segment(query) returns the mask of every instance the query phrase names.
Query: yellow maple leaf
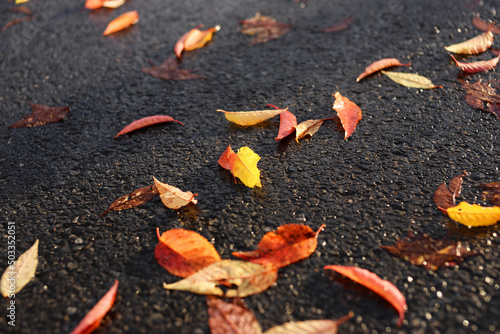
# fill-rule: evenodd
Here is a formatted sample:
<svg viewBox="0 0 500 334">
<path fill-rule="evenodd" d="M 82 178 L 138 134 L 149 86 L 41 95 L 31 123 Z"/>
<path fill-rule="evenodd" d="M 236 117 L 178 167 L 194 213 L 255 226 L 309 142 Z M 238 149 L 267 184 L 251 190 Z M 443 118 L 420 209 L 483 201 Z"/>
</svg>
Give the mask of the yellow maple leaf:
<svg viewBox="0 0 500 334">
<path fill-rule="evenodd" d="M 238 150 L 237 154 L 233 154 L 229 156 L 229 160 L 231 171 L 235 177 L 239 178 L 245 185 L 252 188 L 256 186 L 261 188 L 260 176 L 260 172 L 258 168 L 257 169 L 257 164 L 261 157 L 251 150 L 249 147 L 245 146 Z"/>
<path fill-rule="evenodd" d="M 488 207 L 483 207 L 476 204 L 470 204 L 466 202 L 461 202 L 460 204 L 454 207 L 448 208 L 446 211 L 449 217 L 454 220 L 464 225 L 469 226 L 482 226 L 493 225 L 500 221 L 500 206 Z"/>
</svg>

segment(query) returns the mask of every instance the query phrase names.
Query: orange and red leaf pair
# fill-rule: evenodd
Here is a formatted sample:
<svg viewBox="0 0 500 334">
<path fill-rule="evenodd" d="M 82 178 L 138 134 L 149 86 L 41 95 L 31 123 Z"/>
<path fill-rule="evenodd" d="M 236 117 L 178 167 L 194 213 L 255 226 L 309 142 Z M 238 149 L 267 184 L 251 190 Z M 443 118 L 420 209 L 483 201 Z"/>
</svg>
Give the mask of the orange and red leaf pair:
<svg viewBox="0 0 500 334">
<path fill-rule="evenodd" d="M 220 31 L 220 26 L 215 26 L 203 31 L 197 28 L 203 26 L 201 25 L 186 33 L 177 41 L 174 47 L 174 52 L 177 58 L 181 58 L 182 52 L 185 51 L 190 51 L 198 49 L 202 47 L 210 41 L 213 37 L 214 32 Z"/>
<path fill-rule="evenodd" d="M 218 160 L 218 164 L 225 169 L 230 170 L 234 177 L 239 178 L 247 187 L 261 187 L 260 176 L 260 172 L 256 165 L 261 158 L 247 146 L 240 148 L 236 154 L 229 145 L 226 150 L 225 150 Z"/>
<path fill-rule="evenodd" d="M 140 119 L 135 121 L 128 125 L 124 128 L 116 135 L 112 138 L 114 139 L 120 136 L 140 129 L 154 125 L 169 122 L 176 122 L 182 125 L 185 125 L 169 116 L 163 115 L 154 115 L 156 116 L 151 116 Z"/>
<path fill-rule="evenodd" d="M 135 24 L 139 21 L 139 17 L 138 12 L 134 10 L 135 11 L 130 11 L 123 14 L 119 16 L 110 22 L 103 33 L 103 37 L 125 29 Z"/>
</svg>

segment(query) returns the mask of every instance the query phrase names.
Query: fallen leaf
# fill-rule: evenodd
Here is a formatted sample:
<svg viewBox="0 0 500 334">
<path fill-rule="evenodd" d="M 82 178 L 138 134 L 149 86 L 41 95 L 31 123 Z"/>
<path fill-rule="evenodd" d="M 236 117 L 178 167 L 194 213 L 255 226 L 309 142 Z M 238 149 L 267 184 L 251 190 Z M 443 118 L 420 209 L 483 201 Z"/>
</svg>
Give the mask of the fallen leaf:
<svg viewBox="0 0 500 334">
<path fill-rule="evenodd" d="M 426 234 L 419 238 L 414 238 L 411 233 L 409 240 L 397 239 L 395 246 L 380 246 L 385 250 L 417 266 L 423 266 L 427 269 L 435 271 L 440 268 L 460 264 L 467 257 L 477 255 L 477 251 L 472 251 L 466 247 L 459 241 L 458 242 L 442 239 L 434 239 Z"/>
<path fill-rule="evenodd" d="M 450 55 L 453 59 L 458 67 L 464 72 L 467 73 L 475 73 L 492 70 L 496 67 L 500 59 L 500 55 L 495 58 L 485 61 L 469 62 L 471 63 L 457 61 L 453 55 Z"/>
<path fill-rule="evenodd" d="M 337 111 L 337 114 L 340 120 L 345 131 L 345 139 L 347 139 L 354 131 L 358 122 L 362 119 L 362 112 L 360 108 L 354 103 L 347 98 L 343 96 L 338 92 L 334 93 L 335 100 L 334 104 L 332 108 Z"/>
<path fill-rule="evenodd" d="M 224 260 L 212 264 L 184 279 L 175 283 L 169 284 L 164 283 L 163 287 L 166 289 L 188 291 L 199 294 L 206 295 L 211 295 L 223 297 L 237 297 L 241 298 L 264 291 L 272 285 L 277 280 L 277 268 L 271 265 L 263 265 L 246 261 L 232 260 Z"/>
<path fill-rule="evenodd" d="M 119 16 L 110 22 L 103 33 L 103 37 L 125 29 L 135 24 L 139 21 L 139 17 L 138 12 L 134 10 L 135 11 L 130 11 L 123 14 Z"/>
<path fill-rule="evenodd" d="M 500 121 L 500 80 L 496 81 L 492 80 L 484 83 L 479 79 L 476 83 L 472 84 L 463 81 L 462 86 L 466 92 L 465 100 L 468 105 L 473 108 L 482 110 L 493 113 Z"/>
<path fill-rule="evenodd" d="M 176 210 L 190 203 L 197 204 L 197 201 L 194 197 L 198 196 L 198 194 L 194 194 L 190 191 L 186 192 L 181 191 L 180 189 L 175 187 L 159 181 L 154 177 L 154 181 L 160 195 L 160 197 L 164 205 L 168 208 Z"/>
<path fill-rule="evenodd" d="M 280 123 L 279 132 L 275 140 L 279 141 L 280 140 L 288 136 L 293 133 L 296 129 L 297 123 L 297 119 L 290 111 L 286 110 L 281 113 L 280 114 Z"/>
<path fill-rule="evenodd" d="M 348 29 L 350 24 L 352 21 L 354 17 L 355 16 L 349 16 L 343 20 L 332 25 L 328 27 L 321 30 L 321 32 L 325 33 L 329 33 L 336 32 Z"/>
<path fill-rule="evenodd" d="M 166 231 L 160 237 L 159 228 L 157 228 L 157 234 L 159 242 L 155 249 L 155 257 L 159 264 L 170 273 L 177 276 L 185 278 L 213 263 L 222 261 L 218 253 L 210 242 L 202 236 L 195 232 L 182 229 L 174 229 Z"/>
<path fill-rule="evenodd" d="M 483 200 L 488 201 L 490 201 L 493 205 L 500 206 L 500 182 L 495 182 L 491 183 L 483 183 L 478 186 L 482 188 L 483 188 L 482 196 Z"/>
<path fill-rule="evenodd" d="M 18 4 L 25 3 L 29 1 L 30 0 L 16 0 L 15 4 L 17 5 Z"/>
<path fill-rule="evenodd" d="M 325 119 L 312 119 L 314 120 L 310 120 L 304 121 L 295 126 L 296 136 L 296 141 L 299 142 L 299 138 L 300 139 L 304 138 L 307 135 L 313 136 L 319 129 L 323 123 L 324 123 Z"/>
<path fill-rule="evenodd" d="M 29 16 L 29 17 L 20 18 L 12 20 L 6 23 L 3 27 L 1 31 L 3 32 L 7 29 L 12 26 L 23 22 L 28 21 L 33 19 L 33 16 Z"/>
<path fill-rule="evenodd" d="M 410 66 L 411 64 L 412 63 L 407 63 L 405 64 L 401 63 L 398 59 L 394 58 L 386 58 L 374 62 L 367 67 L 365 68 L 364 72 L 359 75 L 356 80 L 356 82 L 358 82 L 365 77 L 382 70 L 388 68 L 396 66 Z"/>
<path fill-rule="evenodd" d="M 490 48 L 493 42 L 494 36 L 491 31 L 487 31 L 487 32 L 468 40 L 461 43 L 456 44 L 445 47 L 447 51 L 460 54 L 478 54 L 483 52 Z"/>
<path fill-rule="evenodd" d="M 30 103 L 32 109 L 32 113 L 26 116 L 21 120 L 9 126 L 9 128 L 30 127 L 44 125 L 48 123 L 52 123 L 57 122 L 65 118 L 69 110 L 69 106 L 63 107 L 50 107 L 45 105 Z"/>
<path fill-rule="evenodd" d="M 10 260 L 10 250 L 9 255 L 8 266 L 0 279 L 0 292 L 5 297 L 9 297 L 14 295 L 21 291 L 32 279 L 35 275 L 38 264 L 38 248 L 39 242 L 38 238 L 33 245 L 17 259 L 17 261 Z"/>
<path fill-rule="evenodd" d="M 154 115 L 156 116 L 151 116 L 140 119 L 133 122 L 121 130 L 117 135 L 113 137 L 113 139 L 117 138 L 117 137 L 143 128 L 162 123 L 171 122 L 176 122 L 182 125 L 185 125 L 169 116 L 163 115 Z"/>
<path fill-rule="evenodd" d="M 174 47 L 174 52 L 179 59 L 183 51 L 190 51 L 201 48 L 211 40 L 214 32 L 220 31 L 220 26 L 215 26 L 203 31 L 202 31 L 197 28 L 191 30 L 183 35 L 176 43 Z M 198 26 L 201 27 L 202 25 Z"/>
<path fill-rule="evenodd" d="M 247 126 L 254 125 L 260 123 L 277 115 L 287 110 L 287 109 L 268 110 L 250 111 L 226 111 L 219 109 L 216 110 L 219 112 L 223 112 L 227 120 L 242 126 Z"/>
<path fill-rule="evenodd" d="M 500 206 L 488 207 L 483 207 L 479 205 L 475 204 L 470 204 L 466 202 L 461 202 L 460 204 L 454 207 L 446 209 L 448 215 L 451 219 L 469 227 L 484 226 L 493 225 L 500 221 Z"/>
<path fill-rule="evenodd" d="M 104 0 L 86 0 L 86 2 L 84 8 L 89 9 L 98 9 L 103 7 L 103 4 Z"/>
<path fill-rule="evenodd" d="M 446 183 L 441 184 L 436 191 L 433 196 L 434 201 L 437 207 L 445 214 L 447 209 L 456 205 L 456 198 L 460 196 L 461 190 L 462 181 L 464 176 L 468 175 L 468 173 L 464 171 L 459 175 L 453 178 L 449 183 L 449 189 L 446 185 Z"/>
<path fill-rule="evenodd" d="M 208 321 L 211 334 L 261 334 L 262 330 L 258 322 L 253 313 L 246 306 L 243 300 L 238 298 L 233 299 L 232 302 L 228 303 L 218 298 L 209 296 L 207 299 L 208 313 L 209 317 Z"/>
<path fill-rule="evenodd" d="M 110 8 L 117 8 L 121 6 L 125 3 L 125 0 L 87 0 L 85 4 L 85 8 L 88 9 L 98 9 L 103 7 Z"/>
<path fill-rule="evenodd" d="M 405 298 L 398 289 L 397 287 L 390 282 L 382 279 L 374 273 L 362 268 L 351 266 L 328 265 L 324 267 L 325 271 L 327 269 L 333 270 L 341 274 L 366 287 L 386 300 L 399 312 L 399 320 L 397 324 L 398 328 L 402 325 L 404 318 L 404 314 L 407 309 L 407 306 Z"/>
<path fill-rule="evenodd" d="M 232 255 L 242 259 L 261 264 L 271 264 L 279 268 L 285 267 L 290 264 L 309 257 L 316 249 L 317 245 L 317 237 L 319 233 L 326 226 L 323 224 L 316 233 L 307 225 L 297 224 L 288 224 L 278 227 L 276 232 L 273 231 L 266 233 L 259 243 L 256 251 L 242 252 L 233 252 Z"/>
<path fill-rule="evenodd" d="M 223 152 L 218 161 L 218 164 L 225 169 L 230 170 L 231 170 L 230 159 L 229 161 L 229 156 L 233 154 L 236 154 L 229 145 L 224 152 Z"/>
<path fill-rule="evenodd" d="M 101 321 L 114 304 L 117 292 L 119 281 L 115 280 L 114 284 L 110 289 L 99 301 L 87 314 L 73 330 L 70 334 L 88 334 L 93 332 L 99 325 Z"/>
<path fill-rule="evenodd" d="M 380 71 L 387 76 L 392 80 L 404 86 L 412 88 L 428 89 L 437 88 L 444 88 L 441 86 L 435 85 L 427 78 L 416 74 L 410 73 L 392 72 Z"/>
<path fill-rule="evenodd" d="M 243 147 L 238 150 L 237 154 L 228 146 L 219 159 L 218 162 L 223 168 L 230 170 L 234 177 L 238 178 L 247 186 L 252 188 L 256 186 L 261 188 L 260 176 L 260 172 L 257 167 L 257 163 L 261 158 L 248 147 Z"/>
<path fill-rule="evenodd" d="M 266 334 L 331 334 L 337 334 L 338 326 L 340 325 L 354 316 L 354 312 L 351 312 L 336 321 L 326 319 L 322 320 L 294 321 L 286 323 L 282 325 L 273 327 L 263 333 Z"/>
<path fill-rule="evenodd" d="M 291 25 L 286 24 L 284 23 L 278 22 L 273 18 L 269 16 L 261 16 L 260 13 L 256 13 L 254 17 L 239 22 L 243 26 L 240 32 L 249 35 L 255 35 L 255 36 L 250 43 L 250 45 L 267 42 L 267 41 L 281 37 L 285 34 L 291 29 Z"/>
<path fill-rule="evenodd" d="M 128 209 L 136 207 L 143 204 L 147 202 L 156 196 L 159 192 L 155 185 L 148 186 L 137 189 L 131 193 L 120 197 L 113 202 L 106 211 L 99 216 L 102 217 L 110 211 L 116 211 Z"/>
<path fill-rule="evenodd" d="M 179 69 L 179 63 L 173 58 L 171 57 L 166 60 L 160 65 L 156 66 L 151 62 L 152 68 L 143 67 L 142 71 L 151 75 L 157 78 L 168 80 L 182 80 L 201 79 L 205 79 L 205 77 L 191 73 L 196 70 L 183 69 Z"/>
<path fill-rule="evenodd" d="M 480 30 L 485 31 L 485 32 L 490 31 L 494 34 L 500 34 L 500 27 L 497 26 L 493 23 L 488 23 L 480 19 L 479 15 L 478 15 L 474 17 L 472 22 L 475 27 Z"/>
<path fill-rule="evenodd" d="M 492 53 L 496 56 L 500 56 L 500 49 L 496 48 L 492 48 L 490 49 Z"/>
</svg>

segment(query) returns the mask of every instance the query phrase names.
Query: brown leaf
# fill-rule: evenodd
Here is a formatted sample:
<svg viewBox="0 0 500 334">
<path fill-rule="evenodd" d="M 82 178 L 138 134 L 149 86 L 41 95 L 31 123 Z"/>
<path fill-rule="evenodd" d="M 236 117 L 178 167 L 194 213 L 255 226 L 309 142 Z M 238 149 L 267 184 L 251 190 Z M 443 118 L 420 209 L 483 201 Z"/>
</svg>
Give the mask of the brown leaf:
<svg viewBox="0 0 500 334">
<path fill-rule="evenodd" d="M 500 206 L 500 182 L 495 182 L 491 183 L 483 183 L 478 186 L 482 188 L 483 188 L 482 196 L 483 200 L 488 201 L 490 201 L 493 205 Z"/>
<path fill-rule="evenodd" d="M 156 66 L 151 62 L 152 68 L 143 67 L 142 71 L 151 75 L 157 78 L 168 80 L 182 80 L 201 79 L 205 79 L 205 77 L 190 73 L 196 70 L 179 69 L 179 63 L 175 58 L 171 57 L 166 60 L 160 65 Z"/>
<path fill-rule="evenodd" d="M 257 320 L 252 312 L 247 307 L 242 299 L 236 298 L 229 303 L 226 302 L 218 298 L 209 296 L 207 299 L 208 313 L 209 317 L 208 321 L 211 334 L 261 334 L 262 330 Z"/>
<path fill-rule="evenodd" d="M 285 34 L 291 29 L 291 25 L 279 22 L 277 22 L 274 18 L 267 16 L 261 16 L 260 13 L 256 13 L 254 17 L 239 22 L 243 25 L 243 26 L 240 32 L 246 34 L 255 36 L 250 43 L 250 45 L 267 42 L 267 41 L 278 38 Z"/>
<path fill-rule="evenodd" d="M 462 262 L 467 257 L 477 255 L 477 251 L 472 251 L 466 247 L 459 241 L 456 242 L 443 239 L 434 239 L 426 234 L 419 238 L 415 238 L 410 233 L 410 238 L 406 240 L 401 239 L 397 240 L 395 246 L 380 246 L 385 250 L 417 266 L 423 266 L 427 269 L 434 271 L 442 267 L 449 266 L 453 266 Z"/>
<path fill-rule="evenodd" d="M 463 177 L 468 175 L 468 173 L 464 171 L 459 175 L 453 178 L 449 183 L 449 189 L 445 183 L 441 184 L 438 188 L 434 194 L 433 198 L 436 205 L 442 212 L 446 214 L 447 209 L 456 205 L 456 198 L 460 196 Z"/>
<path fill-rule="evenodd" d="M 102 217 L 110 211 L 116 211 L 128 209 L 136 207 L 143 204 L 147 202 L 153 198 L 159 193 L 157 187 L 154 185 L 144 187 L 140 188 L 129 194 L 123 196 L 115 200 L 106 211 L 99 216 Z"/>
<path fill-rule="evenodd" d="M 26 116 L 21 120 L 9 126 L 9 128 L 30 127 L 39 126 L 44 124 L 57 122 L 65 118 L 69 110 L 69 106 L 63 107 L 50 107 L 45 105 L 30 103 L 32 109 L 32 113 Z"/>
<path fill-rule="evenodd" d="M 473 84 L 463 81 L 462 86 L 466 92 L 465 100 L 468 105 L 473 108 L 482 110 L 493 113 L 500 121 L 500 80 L 493 80 L 483 83 L 479 80 Z"/>
<path fill-rule="evenodd" d="M 330 33 L 344 30 L 348 29 L 350 24 L 352 21 L 354 17 L 355 16 L 349 16 L 343 20 L 334 24 L 333 25 L 328 27 L 321 30 L 321 32 L 326 33 Z"/>
<path fill-rule="evenodd" d="M 497 26 L 493 23 L 488 23 L 479 18 L 479 13 L 478 15 L 474 17 L 472 22 L 475 27 L 480 30 L 485 31 L 485 32 L 490 31 L 494 34 L 500 34 L 500 27 Z"/>
</svg>

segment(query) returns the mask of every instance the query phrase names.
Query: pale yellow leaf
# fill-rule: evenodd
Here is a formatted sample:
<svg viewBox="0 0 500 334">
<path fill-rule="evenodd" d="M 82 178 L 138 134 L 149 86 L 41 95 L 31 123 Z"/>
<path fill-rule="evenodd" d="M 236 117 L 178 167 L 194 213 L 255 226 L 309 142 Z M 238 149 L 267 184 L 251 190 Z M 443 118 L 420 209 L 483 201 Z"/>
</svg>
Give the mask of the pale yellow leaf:
<svg viewBox="0 0 500 334">
<path fill-rule="evenodd" d="M 263 333 L 266 334 L 331 334 L 336 334 L 339 325 L 340 325 L 354 316 L 354 314 L 351 310 L 351 312 L 345 316 L 335 321 L 327 319 L 316 320 L 312 320 L 293 322 L 289 322 L 282 325 L 273 327 Z"/>
<path fill-rule="evenodd" d="M 296 135 L 296 141 L 298 142 L 299 140 L 307 135 L 313 136 L 319 129 L 324 122 L 324 119 L 320 119 L 318 120 L 309 120 L 302 122 L 296 126 L 295 125 Z"/>
<path fill-rule="evenodd" d="M 269 110 L 251 111 L 243 112 L 245 111 L 234 111 L 236 112 L 226 111 L 218 109 L 217 111 L 222 112 L 225 114 L 226 119 L 239 125 L 243 126 L 247 126 L 254 125 L 260 123 L 277 115 L 278 115 L 288 109 Z"/>
<path fill-rule="evenodd" d="M 442 86 L 438 86 L 433 84 L 428 78 L 416 74 L 410 73 L 394 72 L 380 71 L 387 76 L 392 80 L 404 86 L 412 88 L 429 89 L 435 88 L 439 87 L 442 88 Z"/>
<path fill-rule="evenodd" d="M 487 31 L 480 35 L 468 40 L 461 43 L 455 44 L 445 47 L 447 51 L 460 54 L 478 54 L 483 52 L 490 48 L 493 42 L 494 36 L 491 31 Z"/>
<path fill-rule="evenodd" d="M 125 3 L 125 0 L 107 0 L 103 2 L 103 7 L 110 8 L 117 8 L 121 6 Z"/>
<path fill-rule="evenodd" d="M 154 177 L 154 181 L 156 186 L 158 190 L 162 201 L 166 207 L 176 210 L 190 203 L 197 204 L 197 201 L 194 197 L 199 195 L 193 193 L 189 191 L 185 192 L 181 191 L 180 189 L 175 187 L 159 181 Z"/>
<path fill-rule="evenodd" d="M 9 265 L 0 279 L 0 286 L 1 294 L 5 297 L 18 293 L 35 276 L 36 269 L 38 265 L 38 247 L 39 241 L 37 239 L 31 248 L 24 253 L 13 263 L 8 263 Z"/>
<path fill-rule="evenodd" d="M 256 186 L 261 188 L 260 176 L 260 172 L 257 167 L 257 163 L 262 158 L 254 152 L 248 147 L 244 147 L 240 148 L 237 154 L 230 154 L 228 158 L 231 169 L 232 174 L 236 177 L 240 179 L 245 185 L 252 188 Z"/>
<path fill-rule="evenodd" d="M 500 221 L 500 206 L 488 207 L 483 207 L 476 204 L 470 204 L 466 202 L 461 202 L 460 204 L 454 207 L 448 208 L 446 211 L 449 217 L 454 220 L 464 225 L 469 226 L 482 226 L 493 225 Z"/>
</svg>

